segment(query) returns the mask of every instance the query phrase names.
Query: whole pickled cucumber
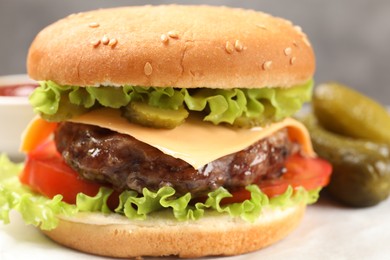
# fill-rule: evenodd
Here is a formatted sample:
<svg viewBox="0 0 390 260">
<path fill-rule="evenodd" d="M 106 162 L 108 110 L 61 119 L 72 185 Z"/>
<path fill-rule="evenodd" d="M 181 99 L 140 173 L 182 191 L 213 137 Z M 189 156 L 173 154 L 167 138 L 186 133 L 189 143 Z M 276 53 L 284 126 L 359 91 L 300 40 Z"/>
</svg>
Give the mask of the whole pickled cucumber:
<svg viewBox="0 0 390 260">
<path fill-rule="evenodd" d="M 351 89 L 346 86 L 336 83 L 318 85 L 314 92 L 312 103 L 314 113 L 322 126 L 331 131 L 337 133 L 347 136 L 357 138 L 368 140 L 375 142 L 382 142 L 390 144 L 390 115 L 386 109 L 375 101 L 358 92 Z"/>
<path fill-rule="evenodd" d="M 350 206 L 359 207 L 365 207 L 375 205 L 387 198 L 390 193 L 390 146 L 386 144 L 381 144 L 360 140 L 353 139 L 332 133 L 321 127 L 316 119 L 312 114 L 302 119 L 302 121 L 310 131 L 314 149 L 319 156 L 329 161 L 333 166 L 333 171 L 330 183 L 327 189 L 332 196 L 341 202 Z"/>
<path fill-rule="evenodd" d="M 164 128 L 171 129 L 176 127 L 183 123 L 188 116 L 188 111 L 184 107 L 180 107 L 178 110 L 166 109 L 151 106 L 145 103 L 139 102 L 132 102 L 124 108 L 123 116 L 127 118 L 129 121 L 145 126 L 157 128 Z"/>
</svg>

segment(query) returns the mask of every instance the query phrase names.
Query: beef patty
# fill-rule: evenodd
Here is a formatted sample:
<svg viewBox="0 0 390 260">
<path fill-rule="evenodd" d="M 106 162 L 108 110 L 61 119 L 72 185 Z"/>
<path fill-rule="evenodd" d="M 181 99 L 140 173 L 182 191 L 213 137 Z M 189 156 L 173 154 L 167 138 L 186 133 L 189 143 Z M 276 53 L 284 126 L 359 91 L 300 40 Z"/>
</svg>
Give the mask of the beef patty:
<svg viewBox="0 0 390 260">
<path fill-rule="evenodd" d="M 195 169 L 184 161 L 165 154 L 159 150 L 130 136 L 122 134 L 100 127 L 77 123 L 66 122 L 60 123 L 55 133 L 55 141 L 58 150 L 62 155 L 66 163 L 74 169 L 79 175 L 88 180 L 96 181 L 109 186 L 118 191 L 129 189 L 141 192 L 144 187 L 150 190 L 155 191 L 164 186 L 172 186 L 180 196 L 190 191 L 194 197 L 203 195 L 222 186 L 231 190 L 264 180 L 278 178 L 283 172 L 285 160 L 292 152 L 294 144 L 290 142 L 286 130 L 281 130 L 241 151 L 220 158 L 207 164 L 199 169 Z"/>
</svg>

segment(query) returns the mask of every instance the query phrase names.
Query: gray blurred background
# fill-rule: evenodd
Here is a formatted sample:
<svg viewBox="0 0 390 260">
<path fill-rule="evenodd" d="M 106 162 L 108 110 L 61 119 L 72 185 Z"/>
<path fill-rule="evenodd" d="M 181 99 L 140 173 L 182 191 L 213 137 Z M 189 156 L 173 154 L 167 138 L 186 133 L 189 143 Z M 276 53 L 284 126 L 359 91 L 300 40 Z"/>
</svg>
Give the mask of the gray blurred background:
<svg viewBox="0 0 390 260">
<path fill-rule="evenodd" d="M 232 0 L 218 1 L 152 1 L 140 0 L 136 1 L 114 0 L 0 0 L 0 75 L 25 73 L 25 59 L 28 47 L 37 32 L 47 25 L 71 13 L 106 7 L 130 5 L 173 3 L 190 4 L 190 3 L 220 5 L 248 8 L 260 10 L 289 19 L 295 24 L 300 25 L 310 38 L 315 50 L 317 59 L 316 84 L 328 81 L 339 81 L 367 94 L 385 104 L 390 105 L 390 0 L 384 0 L 338 0 L 323 1 L 319 0 L 269 0 L 247 1 Z"/>
</svg>

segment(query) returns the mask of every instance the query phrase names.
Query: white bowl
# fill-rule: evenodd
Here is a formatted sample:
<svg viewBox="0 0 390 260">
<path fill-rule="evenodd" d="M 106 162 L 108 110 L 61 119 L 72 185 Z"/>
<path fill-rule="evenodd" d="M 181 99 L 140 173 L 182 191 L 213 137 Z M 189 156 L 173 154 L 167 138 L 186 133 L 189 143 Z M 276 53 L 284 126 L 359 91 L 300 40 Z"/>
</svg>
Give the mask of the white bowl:
<svg viewBox="0 0 390 260">
<path fill-rule="evenodd" d="M 34 116 L 33 110 L 28 101 L 28 96 L 4 96 L 0 95 L 0 153 L 5 153 L 13 159 L 19 159 L 23 158 L 23 154 L 19 150 L 21 140 L 21 136 L 23 131 Z M 0 88 L 5 88 L 6 86 L 10 86 L 22 84 L 37 84 L 37 82 L 32 80 L 26 75 L 22 74 L 16 75 L 0 76 Z"/>
</svg>

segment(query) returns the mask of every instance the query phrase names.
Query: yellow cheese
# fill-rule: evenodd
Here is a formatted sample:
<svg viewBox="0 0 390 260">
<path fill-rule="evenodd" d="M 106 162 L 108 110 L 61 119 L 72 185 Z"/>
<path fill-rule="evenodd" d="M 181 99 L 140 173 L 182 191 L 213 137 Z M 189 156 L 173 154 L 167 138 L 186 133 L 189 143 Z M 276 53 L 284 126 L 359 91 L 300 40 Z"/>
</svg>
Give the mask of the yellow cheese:
<svg viewBox="0 0 390 260">
<path fill-rule="evenodd" d="M 301 143 L 304 153 L 309 156 L 314 156 L 308 133 L 304 126 L 294 119 L 287 118 L 280 122 L 273 124 L 266 128 L 256 127 L 249 129 L 240 129 L 223 126 L 217 126 L 210 123 L 194 119 L 189 119 L 181 125 L 173 129 L 158 129 L 145 127 L 135 124 L 130 123 L 124 118 L 120 116 L 120 111 L 111 109 L 103 108 L 77 117 L 70 120 L 74 122 L 94 125 L 110 129 L 117 132 L 129 135 L 160 150 L 166 154 L 185 161 L 197 169 L 212 161 L 229 154 L 237 152 L 246 148 L 256 142 L 287 126 L 290 138 L 294 141 Z"/>
</svg>

